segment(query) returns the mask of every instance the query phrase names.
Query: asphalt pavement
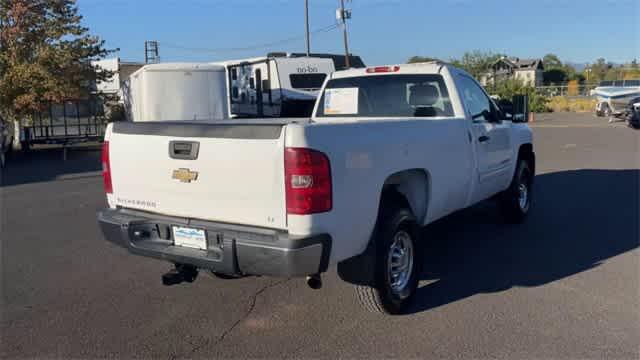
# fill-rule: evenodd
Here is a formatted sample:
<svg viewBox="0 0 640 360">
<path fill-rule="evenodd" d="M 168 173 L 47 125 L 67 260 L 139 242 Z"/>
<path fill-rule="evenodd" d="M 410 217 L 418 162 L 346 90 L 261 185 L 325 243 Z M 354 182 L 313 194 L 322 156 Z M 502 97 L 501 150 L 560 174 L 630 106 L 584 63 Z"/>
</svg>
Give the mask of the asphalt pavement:
<svg viewBox="0 0 640 360">
<path fill-rule="evenodd" d="M 640 359 L 640 254 L 639 243 L 640 133 L 619 124 L 610 124 L 591 115 L 555 114 L 538 116 L 533 124 L 538 162 L 533 213 L 524 225 L 504 225 L 490 202 L 454 214 L 423 229 L 423 240 L 427 242 L 422 279 L 415 303 L 409 314 L 393 317 L 376 316 L 361 309 L 350 285 L 338 279 L 334 268 L 325 276 L 322 290 L 310 290 L 302 279 L 279 279 L 258 276 L 225 281 L 202 273 L 194 284 L 163 287 L 159 277 L 170 268 L 169 263 L 133 256 L 101 239 L 94 212 L 105 206 L 98 151 L 87 148 L 69 151 L 65 162 L 61 150 L 45 149 L 11 159 L 0 180 L 2 298 L 0 326 L 0 357 L 7 358 L 399 358 L 604 359 Z"/>
</svg>

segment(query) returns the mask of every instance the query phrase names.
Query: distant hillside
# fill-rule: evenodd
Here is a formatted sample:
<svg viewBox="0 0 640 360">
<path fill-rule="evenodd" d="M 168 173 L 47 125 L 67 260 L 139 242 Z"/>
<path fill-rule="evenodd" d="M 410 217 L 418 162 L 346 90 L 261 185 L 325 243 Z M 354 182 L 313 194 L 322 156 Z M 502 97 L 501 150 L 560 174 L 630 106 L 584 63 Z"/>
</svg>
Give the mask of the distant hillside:
<svg viewBox="0 0 640 360">
<path fill-rule="evenodd" d="M 589 64 L 590 63 L 576 63 L 568 61 L 569 62 L 565 62 L 565 64 L 570 66 L 574 68 L 578 73 L 582 72 Z"/>
</svg>

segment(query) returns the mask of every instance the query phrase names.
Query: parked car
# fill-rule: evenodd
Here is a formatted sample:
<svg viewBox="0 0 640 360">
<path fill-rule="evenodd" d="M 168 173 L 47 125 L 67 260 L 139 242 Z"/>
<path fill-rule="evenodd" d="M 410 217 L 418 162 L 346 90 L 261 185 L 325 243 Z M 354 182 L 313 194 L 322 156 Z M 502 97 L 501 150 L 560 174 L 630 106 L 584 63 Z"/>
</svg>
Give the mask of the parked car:
<svg viewBox="0 0 640 360">
<path fill-rule="evenodd" d="M 521 223 L 531 211 L 535 166 L 532 132 L 527 124 L 511 121 L 470 74 L 447 63 L 429 63 L 374 67 L 335 72 L 324 82 L 310 119 L 269 119 L 235 120 L 215 123 L 187 122 L 115 123 L 107 127 L 102 158 L 105 189 L 109 207 L 97 213 L 105 238 L 135 254 L 175 263 L 175 267 L 162 277 L 165 284 L 194 281 L 200 268 L 228 276 L 265 275 L 284 277 L 305 277 L 313 288 L 321 287 L 320 274 L 336 264 L 341 278 L 353 284 L 364 307 L 377 312 L 400 313 L 409 305 L 416 291 L 421 265 L 419 228 L 456 211 L 490 198 L 496 200 L 507 223 Z"/>
<path fill-rule="evenodd" d="M 628 126 L 635 129 L 640 129 L 640 97 L 636 97 L 638 98 L 631 99 L 629 102 L 625 113 Z"/>
</svg>

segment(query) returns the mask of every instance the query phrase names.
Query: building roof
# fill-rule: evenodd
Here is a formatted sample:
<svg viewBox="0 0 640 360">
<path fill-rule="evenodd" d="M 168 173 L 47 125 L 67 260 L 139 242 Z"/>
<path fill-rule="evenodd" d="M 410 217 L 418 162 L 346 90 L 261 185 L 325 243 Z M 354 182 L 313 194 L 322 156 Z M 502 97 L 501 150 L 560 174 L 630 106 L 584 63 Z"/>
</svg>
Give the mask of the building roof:
<svg viewBox="0 0 640 360">
<path fill-rule="evenodd" d="M 515 70 L 530 70 L 543 69 L 542 59 L 522 59 L 515 57 L 502 57 L 495 63 L 502 62 L 507 64 Z"/>
</svg>

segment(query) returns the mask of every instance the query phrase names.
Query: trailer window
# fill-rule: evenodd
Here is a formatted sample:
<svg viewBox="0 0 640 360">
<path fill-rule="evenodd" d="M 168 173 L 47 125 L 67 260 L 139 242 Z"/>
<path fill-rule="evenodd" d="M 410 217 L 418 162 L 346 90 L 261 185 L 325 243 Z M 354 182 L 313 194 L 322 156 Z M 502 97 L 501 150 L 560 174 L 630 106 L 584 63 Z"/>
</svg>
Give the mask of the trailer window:
<svg viewBox="0 0 640 360">
<path fill-rule="evenodd" d="M 640 86 L 640 80 L 625 80 L 624 82 L 624 86 L 629 86 L 636 87 Z"/>
<path fill-rule="evenodd" d="M 232 80 L 237 80 L 238 75 L 237 72 L 237 68 L 232 68 L 231 71 Z"/>
<path fill-rule="evenodd" d="M 316 116 L 321 117 L 350 117 L 354 116 L 373 117 L 449 117 L 454 115 L 447 88 L 441 75 L 430 74 L 416 75 L 378 75 L 335 79 L 328 82 L 320 100 Z"/>
<path fill-rule="evenodd" d="M 311 74 L 290 74 L 290 80 L 292 88 L 299 89 L 320 89 L 322 86 L 327 75 L 323 73 L 313 73 Z"/>
</svg>

